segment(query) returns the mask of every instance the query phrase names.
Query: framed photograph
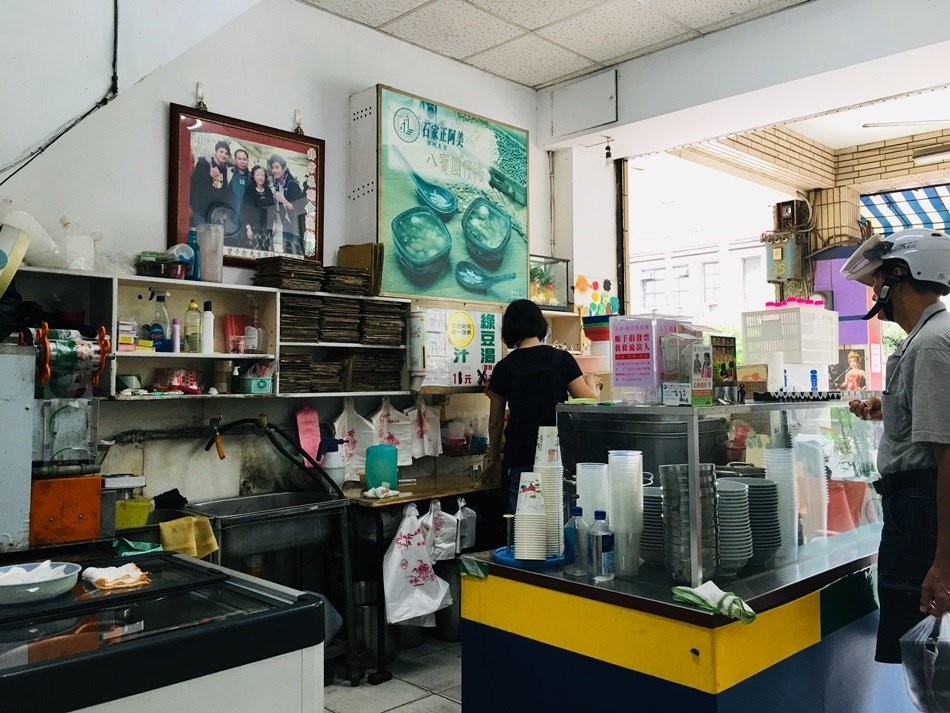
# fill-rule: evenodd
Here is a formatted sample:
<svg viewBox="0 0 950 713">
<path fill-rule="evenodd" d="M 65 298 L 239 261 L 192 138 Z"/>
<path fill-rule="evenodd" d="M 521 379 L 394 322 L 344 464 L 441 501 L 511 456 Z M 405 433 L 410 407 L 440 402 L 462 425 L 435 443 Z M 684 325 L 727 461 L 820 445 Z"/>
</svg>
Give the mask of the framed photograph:
<svg viewBox="0 0 950 713">
<path fill-rule="evenodd" d="M 188 228 L 215 222 L 223 227 L 225 264 L 252 266 L 257 258 L 283 255 L 322 261 L 323 243 L 324 141 L 306 136 L 175 104 L 170 104 L 168 246 L 187 241 Z"/>
</svg>

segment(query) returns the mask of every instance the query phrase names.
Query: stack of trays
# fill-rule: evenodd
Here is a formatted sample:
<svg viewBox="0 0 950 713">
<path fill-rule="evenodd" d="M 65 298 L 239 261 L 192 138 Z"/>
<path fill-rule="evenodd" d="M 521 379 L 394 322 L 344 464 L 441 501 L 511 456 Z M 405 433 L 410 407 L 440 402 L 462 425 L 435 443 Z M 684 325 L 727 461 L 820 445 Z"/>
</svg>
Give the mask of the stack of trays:
<svg viewBox="0 0 950 713">
<path fill-rule="evenodd" d="M 255 285 L 287 289 L 319 291 L 324 279 L 324 268 L 320 263 L 310 260 L 280 256 L 257 259 L 255 266 L 256 270 L 253 279 Z"/>
<path fill-rule="evenodd" d="M 282 352 L 279 359 L 279 388 L 281 393 L 308 393 L 312 391 L 311 384 L 313 361 L 311 355 Z"/>
<path fill-rule="evenodd" d="M 349 343 L 357 343 L 359 339 L 359 321 L 360 307 L 359 302 L 351 299 L 332 297 L 324 297 L 320 323 L 320 339 L 324 342 Z"/>
<path fill-rule="evenodd" d="M 322 291 L 342 294 L 357 295 L 368 295 L 370 291 L 370 275 L 368 269 L 333 266 L 327 266 L 325 272 Z"/>
<path fill-rule="evenodd" d="M 328 360 L 318 361 L 314 360 L 312 368 L 311 385 L 312 392 L 338 392 L 344 390 L 343 381 L 345 363 L 340 360 Z"/>
<path fill-rule="evenodd" d="M 689 585 L 691 581 L 690 554 L 690 512 L 689 467 L 685 464 L 661 465 L 659 469 L 662 485 L 664 536 L 664 562 L 667 570 L 675 583 Z M 701 552 L 704 581 L 713 578 L 718 564 L 719 543 L 718 538 L 719 530 L 715 468 L 713 464 L 699 464 L 701 519 L 702 517 Z"/>
<path fill-rule="evenodd" d="M 376 390 L 381 391 L 397 391 L 402 389 L 402 375 L 404 363 L 404 355 L 399 352 L 384 352 L 375 355 L 377 365 L 375 373 L 376 381 Z"/>
<path fill-rule="evenodd" d="M 360 326 L 360 342 L 364 344 L 377 345 L 398 346 L 403 344 L 408 305 L 396 302 L 374 302 L 368 301 L 363 304 L 363 311 Z"/>
<path fill-rule="evenodd" d="M 345 359 L 344 382 L 344 391 L 401 391 L 402 374 L 404 359 L 402 354 L 386 352 L 367 352 L 353 355 Z"/>
<path fill-rule="evenodd" d="M 640 541 L 640 556 L 646 564 L 662 565 L 664 561 L 664 536 L 662 512 L 663 505 L 662 488 L 658 486 L 643 488 L 643 528 Z"/>
<path fill-rule="evenodd" d="M 281 341 L 294 342 L 315 342 L 320 340 L 320 317 L 323 304 L 322 298 L 315 296 L 293 295 L 281 295 L 281 316 L 280 321 Z"/>
</svg>

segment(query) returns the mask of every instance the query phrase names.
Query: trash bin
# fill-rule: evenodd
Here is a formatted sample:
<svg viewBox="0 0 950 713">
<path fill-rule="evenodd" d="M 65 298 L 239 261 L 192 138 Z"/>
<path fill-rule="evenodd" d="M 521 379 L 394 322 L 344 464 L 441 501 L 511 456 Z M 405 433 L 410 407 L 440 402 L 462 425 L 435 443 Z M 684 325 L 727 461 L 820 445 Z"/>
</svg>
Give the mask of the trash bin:
<svg viewBox="0 0 950 713">
<path fill-rule="evenodd" d="M 440 640 L 456 642 L 460 640 L 460 602 L 461 596 L 459 563 L 457 559 L 436 562 L 435 571 L 437 575 L 448 583 L 452 599 L 452 605 L 436 611 L 436 635 Z"/>
</svg>

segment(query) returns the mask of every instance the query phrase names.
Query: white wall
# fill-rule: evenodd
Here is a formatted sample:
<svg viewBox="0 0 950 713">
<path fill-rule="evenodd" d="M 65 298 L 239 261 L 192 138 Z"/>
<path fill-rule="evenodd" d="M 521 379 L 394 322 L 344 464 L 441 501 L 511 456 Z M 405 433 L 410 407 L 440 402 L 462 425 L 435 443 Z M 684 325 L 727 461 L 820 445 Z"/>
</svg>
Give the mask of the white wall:
<svg viewBox="0 0 950 713">
<path fill-rule="evenodd" d="M 0 63 L 0 94 L 4 102 L 3 128 L 0 132 L 0 168 L 38 146 L 57 129 L 87 110 L 104 95 L 111 81 L 114 19 L 112 0 L 69 0 L 68 4 L 61 2 L 22 2 L 18 0 L 0 0 Z M 187 0 L 119 0 L 118 83 L 120 92 L 133 85 L 156 68 L 169 61 L 255 4 L 260 0 L 204 0 L 198 3 Z"/>
<path fill-rule="evenodd" d="M 66 213 L 104 231 L 102 249 L 129 252 L 165 248 L 167 183 L 168 101 L 193 106 L 195 82 L 203 82 L 209 111 L 290 130 L 295 109 L 301 109 L 306 134 L 326 139 L 325 261 L 333 263 L 337 246 L 347 242 L 346 159 L 349 122 L 346 103 L 349 95 L 380 82 L 527 129 L 535 135 L 535 92 L 292 0 L 264 0 L 120 94 L 117 100 L 84 121 L 0 189 L 0 195 L 12 198 L 16 207 L 32 212 L 47 229 L 54 229 L 59 214 Z M 528 190 L 532 246 L 549 238 L 549 193 L 547 180 L 532 180 Z M 42 44 L 64 65 L 84 63 L 67 45 Z M 531 176 L 547 176 L 547 162 L 544 152 L 528 146 Z M 60 14 L 77 23 L 82 6 L 59 5 Z M 225 279 L 243 281 L 249 276 L 229 267 Z M 145 67 L 149 62 L 128 60 L 133 67 Z"/>
</svg>

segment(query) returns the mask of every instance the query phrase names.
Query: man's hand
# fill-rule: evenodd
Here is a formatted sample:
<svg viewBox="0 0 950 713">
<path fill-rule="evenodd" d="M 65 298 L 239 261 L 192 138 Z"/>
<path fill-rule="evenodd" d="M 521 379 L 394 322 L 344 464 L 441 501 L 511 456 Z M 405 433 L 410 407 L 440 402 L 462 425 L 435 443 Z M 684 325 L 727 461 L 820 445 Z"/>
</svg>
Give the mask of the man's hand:
<svg viewBox="0 0 950 713">
<path fill-rule="evenodd" d="M 942 565 L 935 562 L 931 567 L 926 576 L 922 585 L 922 591 L 920 601 L 920 611 L 924 614 L 930 614 L 939 617 L 950 610 L 950 571 Z"/>
<path fill-rule="evenodd" d="M 856 415 L 863 420 L 881 420 L 883 416 L 882 414 L 881 401 L 876 397 L 871 397 L 865 400 L 855 399 L 849 402 L 849 408 L 852 414 Z"/>
<path fill-rule="evenodd" d="M 222 175 L 220 171 L 217 167 L 213 166 L 210 169 L 210 176 L 214 179 L 218 178 Z"/>
</svg>

